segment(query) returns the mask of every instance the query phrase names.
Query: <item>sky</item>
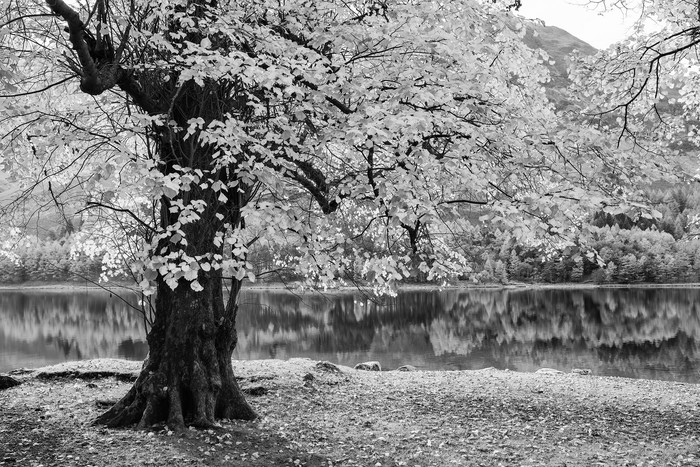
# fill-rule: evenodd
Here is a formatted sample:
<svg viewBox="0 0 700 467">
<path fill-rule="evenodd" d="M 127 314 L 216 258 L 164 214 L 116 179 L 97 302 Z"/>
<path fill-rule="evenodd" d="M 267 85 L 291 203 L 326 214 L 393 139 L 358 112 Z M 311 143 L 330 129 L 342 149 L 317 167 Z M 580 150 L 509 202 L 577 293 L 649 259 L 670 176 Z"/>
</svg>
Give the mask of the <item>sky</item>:
<svg viewBox="0 0 700 467">
<path fill-rule="evenodd" d="M 556 26 L 563 29 L 593 46 L 599 49 L 604 49 L 613 43 L 623 39 L 629 34 L 634 23 L 637 18 L 633 13 L 624 14 L 618 10 L 602 13 L 600 9 L 595 10 L 585 4 L 586 0 L 523 0 L 523 4 L 519 11 L 520 15 L 526 18 L 538 18 L 544 21 L 546 25 Z"/>
</svg>

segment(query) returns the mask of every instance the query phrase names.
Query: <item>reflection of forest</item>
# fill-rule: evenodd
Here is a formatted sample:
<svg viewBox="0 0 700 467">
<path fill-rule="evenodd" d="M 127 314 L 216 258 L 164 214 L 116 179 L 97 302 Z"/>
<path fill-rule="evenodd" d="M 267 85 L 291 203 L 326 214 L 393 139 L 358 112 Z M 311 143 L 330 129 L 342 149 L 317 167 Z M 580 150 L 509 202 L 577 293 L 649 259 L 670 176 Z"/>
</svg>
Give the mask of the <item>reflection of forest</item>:
<svg viewBox="0 0 700 467">
<path fill-rule="evenodd" d="M 700 318 L 696 304 L 700 296 L 700 289 L 580 289 L 568 290 L 407 292 L 380 305 L 359 296 L 348 295 L 299 297 L 282 293 L 247 293 L 242 298 L 243 307 L 239 317 L 239 348 L 237 352 L 241 358 L 258 358 L 302 356 L 334 359 L 348 365 L 369 358 L 380 360 L 388 368 L 408 363 L 427 368 L 476 368 L 491 366 L 529 371 L 545 366 L 569 370 L 574 367 L 589 367 L 599 374 L 616 374 L 629 376 L 698 381 L 693 371 L 699 367 Z"/>
<path fill-rule="evenodd" d="M 106 357 L 121 357 L 133 359 L 143 359 L 147 352 L 143 319 L 139 313 L 111 294 L 92 291 L 88 293 L 46 293 L 0 292 L 0 371 L 23 366 L 74 359 Z M 136 305 L 136 297 L 126 297 L 132 305 Z"/>
<path fill-rule="evenodd" d="M 298 296 L 280 292 L 244 292 L 238 320 L 239 342 L 235 357 L 244 359 L 305 357 L 330 360 L 349 365 L 366 360 L 379 360 L 386 369 L 408 364 L 428 369 L 476 369 L 490 366 L 528 371 L 547 366 L 567 370 L 576 367 L 590 368 L 596 373 L 698 382 L 694 372 L 700 368 L 700 304 L 700 289 L 583 289 L 560 290 L 408 292 L 378 304 L 363 296 L 346 294 Z M 144 358 L 147 352 L 142 316 L 115 297 L 95 292 L 80 294 L 0 292 L 0 372 L 21 366 L 35 366 L 67 359 L 106 357 Z"/>
</svg>

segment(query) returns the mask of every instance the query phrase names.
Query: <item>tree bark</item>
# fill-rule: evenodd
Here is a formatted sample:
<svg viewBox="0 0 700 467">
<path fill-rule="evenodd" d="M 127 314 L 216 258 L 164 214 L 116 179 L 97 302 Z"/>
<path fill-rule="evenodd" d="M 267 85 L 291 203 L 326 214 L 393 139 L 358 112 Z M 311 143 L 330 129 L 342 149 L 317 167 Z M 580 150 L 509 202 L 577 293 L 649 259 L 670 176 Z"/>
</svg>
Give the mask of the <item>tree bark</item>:
<svg viewBox="0 0 700 467">
<path fill-rule="evenodd" d="M 218 418 L 254 419 L 258 416 L 245 399 L 235 379 L 232 366 L 232 353 L 236 344 L 235 320 L 237 310 L 236 299 L 231 299 L 225 307 L 221 281 L 213 278 L 199 278 L 204 290 L 195 293 L 185 282 L 173 290 L 160 279 L 158 286 L 155 323 L 148 335 L 149 355 L 136 382 L 127 394 L 114 406 L 96 419 L 96 423 L 114 427 L 137 424 L 140 430 L 155 424 L 164 422 L 172 429 L 182 429 L 186 425 L 201 427 L 214 427 Z M 231 294 L 238 295 L 240 282 L 236 282 Z"/>
<path fill-rule="evenodd" d="M 164 421 L 172 429 L 180 429 L 187 425 L 199 427 L 212 427 L 218 418 L 253 420 L 258 416 L 246 401 L 235 379 L 232 366 L 232 354 L 237 342 L 236 326 L 237 300 L 241 285 L 241 280 L 231 279 L 231 289 L 228 301 L 224 301 L 222 272 L 213 267 L 207 271 L 199 268 L 197 280 L 204 290 L 194 291 L 189 280 L 181 279 L 175 289 L 171 289 L 162 276 L 158 275 L 155 305 L 155 321 L 148 335 L 149 355 L 135 384 L 122 400 L 96 419 L 96 423 L 113 427 L 137 424 L 140 430 Z M 198 220 L 179 226 L 187 242 L 176 246 L 169 238 L 162 239 L 155 252 L 162 255 L 162 250 L 181 251 L 192 258 L 223 253 L 223 247 L 214 243 L 217 233 L 225 230 L 224 222 L 237 227 L 241 222 L 240 210 L 244 202 L 239 192 L 229 193 L 230 199 L 224 202 L 218 201 L 216 192 L 193 183 L 191 190 L 182 192 L 177 196 L 186 205 L 191 200 L 204 200 L 206 205 Z M 173 152 L 173 148 L 189 147 L 183 139 L 178 139 L 175 144 L 161 144 L 160 151 L 165 169 L 183 159 L 182 155 Z M 211 149 L 190 145 L 193 151 L 189 156 L 199 168 L 210 169 L 212 164 Z M 161 201 L 161 226 L 164 230 L 179 221 L 177 212 L 171 212 L 170 208 L 173 204 L 166 196 Z M 225 173 L 221 172 L 217 176 L 225 182 Z M 169 137 L 184 138 L 181 134 L 170 134 Z"/>
</svg>

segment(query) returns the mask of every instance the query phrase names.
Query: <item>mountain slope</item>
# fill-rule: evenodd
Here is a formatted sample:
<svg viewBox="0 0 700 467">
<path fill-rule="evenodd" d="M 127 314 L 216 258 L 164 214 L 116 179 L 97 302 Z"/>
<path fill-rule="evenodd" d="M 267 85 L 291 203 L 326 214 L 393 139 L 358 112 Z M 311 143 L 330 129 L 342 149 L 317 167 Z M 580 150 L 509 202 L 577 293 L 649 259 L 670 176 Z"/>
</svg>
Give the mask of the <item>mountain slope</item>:
<svg viewBox="0 0 700 467">
<path fill-rule="evenodd" d="M 567 87 L 569 83 L 567 69 L 571 61 L 570 56 L 575 50 L 584 55 L 593 55 L 598 51 L 594 47 L 564 30 L 553 26 L 547 26 L 539 22 L 528 21 L 526 27 L 526 34 L 524 38 L 524 43 L 529 47 L 535 49 L 543 49 L 554 63 L 549 67 L 552 80 L 548 87 L 560 89 Z"/>
<path fill-rule="evenodd" d="M 547 53 L 551 62 L 547 64 L 550 75 L 550 81 L 545 84 L 548 96 L 558 109 L 562 109 L 568 106 L 570 102 L 566 96 L 566 90 L 570 83 L 568 76 L 568 69 L 571 62 L 571 56 L 575 51 L 584 56 L 595 54 L 598 50 L 589 44 L 564 30 L 554 26 L 547 26 L 539 20 L 525 20 L 526 33 L 523 42 L 532 49 L 540 49 Z"/>
</svg>

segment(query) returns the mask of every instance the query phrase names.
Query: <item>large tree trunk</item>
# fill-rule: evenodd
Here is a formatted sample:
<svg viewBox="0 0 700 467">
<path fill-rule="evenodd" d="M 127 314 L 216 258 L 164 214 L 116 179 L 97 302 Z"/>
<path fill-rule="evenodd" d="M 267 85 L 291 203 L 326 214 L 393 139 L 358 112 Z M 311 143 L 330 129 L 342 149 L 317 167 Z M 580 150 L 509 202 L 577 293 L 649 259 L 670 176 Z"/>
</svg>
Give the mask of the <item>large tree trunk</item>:
<svg viewBox="0 0 700 467">
<path fill-rule="evenodd" d="M 232 353 L 237 341 L 235 329 L 236 299 L 228 300 L 229 305 L 224 306 L 221 281 L 214 277 L 208 280 L 200 278 L 204 290 L 196 293 L 185 282 L 172 291 L 163 281 L 159 282 L 154 325 L 148 335 L 149 355 L 137 380 L 126 396 L 108 411 L 97 418 L 96 422 L 112 427 L 138 424 L 138 428 L 146 428 L 154 424 L 164 422 L 172 429 L 179 429 L 187 425 L 202 427 L 214 426 L 216 418 L 232 418 L 250 420 L 256 418 L 256 413 L 245 400 L 235 379 L 232 366 Z M 237 295 L 240 282 L 235 282 L 232 294 Z"/>
<path fill-rule="evenodd" d="M 199 268 L 197 280 L 204 290 L 194 291 L 189 281 L 181 279 L 173 291 L 159 274 L 157 281 L 155 321 L 148 336 L 149 356 L 135 384 L 124 398 L 96 421 L 111 426 L 122 426 L 137 423 L 141 429 L 164 420 L 172 429 L 189 425 L 204 427 L 212 426 L 217 418 L 255 419 L 256 414 L 245 400 L 234 378 L 231 359 L 237 340 L 235 322 L 240 281 L 233 278 L 230 299 L 224 304 L 221 269 L 212 267 L 206 271 Z M 160 232 L 173 232 L 173 226 L 184 234 L 184 241 L 172 241 L 167 237 L 162 239 L 152 254 L 164 256 L 171 252 L 207 262 L 214 255 L 223 255 L 223 246 L 216 239 L 218 235 L 242 225 L 241 210 L 250 194 L 244 184 L 238 184 L 223 197 L 211 187 L 215 179 L 226 187 L 230 176 L 235 176 L 235 161 L 230 161 L 223 167 L 217 167 L 219 147 L 198 143 L 199 132 L 189 136 L 186 130 L 191 118 L 201 118 L 207 123 L 224 118 L 225 113 L 240 104 L 231 93 L 228 85 L 209 81 L 203 87 L 190 80 L 176 90 L 170 81 L 158 84 L 168 90 L 169 116 L 177 126 L 154 126 L 154 134 L 158 135 L 156 150 L 159 155 L 159 170 L 166 174 L 182 175 L 178 167 L 200 170 L 206 183 L 192 183 L 171 199 L 166 196 L 161 197 Z M 204 201 L 196 220 L 180 219 L 180 206 L 188 206 L 193 201 Z"/>
<path fill-rule="evenodd" d="M 189 281 L 182 278 L 173 290 L 159 274 L 157 281 L 157 293 L 155 301 L 155 321 L 148 335 L 149 355 L 136 382 L 126 396 L 107 412 L 97 418 L 96 422 L 115 427 L 138 423 L 138 428 L 145 428 L 156 423 L 165 422 L 172 430 L 188 426 L 206 427 L 214 425 L 217 418 L 255 419 L 257 415 L 245 400 L 233 374 L 232 354 L 237 342 L 236 326 L 237 300 L 241 284 L 240 280 L 230 279 L 231 289 L 228 301 L 224 303 L 222 270 L 212 267 L 206 270 L 199 268 L 197 280 L 204 290 L 194 291 Z M 177 209 L 172 210 L 174 203 L 167 197 L 161 197 L 161 226 L 164 230 L 177 223 L 187 242 L 174 244 L 167 238 L 162 239 L 154 253 L 162 255 L 164 250 L 184 253 L 190 258 L 207 258 L 225 253 L 220 242 L 215 242 L 216 235 L 229 228 L 241 225 L 242 196 L 239 190 L 232 190 L 227 201 L 219 201 L 217 192 L 192 183 L 191 190 L 179 193 L 178 198 L 185 206 L 192 200 L 203 200 L 206 204 L 196 221 L 181 224 Z M 174 142 L 168 138 L 159 148 L 164 167 L 168 173 L 174 164 L 183 163 L 181 159 L 190 158 L 189 164 L 204 170 L 211 170 L 213 149 L 190 145 L 181 134 L 163 134 L 169 138 L 179 138 Z M 227 173 L 220 171 L 215 176 L 226 183 Z M 185 93 L 181 99 L 197 102 Z M 183 148 L 188 148 L 193 152 L 181 154 Z M 194 109 L 189 114 L 197 114 Z"/>
</svg>

